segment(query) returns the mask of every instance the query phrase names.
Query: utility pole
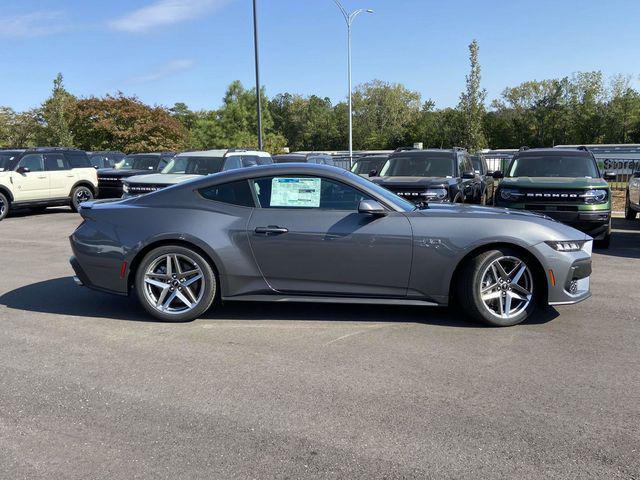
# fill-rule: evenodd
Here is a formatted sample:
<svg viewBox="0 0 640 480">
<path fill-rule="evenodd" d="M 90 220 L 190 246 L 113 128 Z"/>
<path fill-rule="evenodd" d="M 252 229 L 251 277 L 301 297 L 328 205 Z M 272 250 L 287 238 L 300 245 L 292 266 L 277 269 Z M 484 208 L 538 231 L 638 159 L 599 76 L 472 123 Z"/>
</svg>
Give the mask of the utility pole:
<svg viewBox="0 0 640 480">
<path fill-rule="evenodd" d="M 261 93 L 259 63 L 259 52 L 258 31 L 257 8 L 257 0 L 253 0 L 254 47 L 255 61 L 256 92 L 257 104 L 257 125 L 258 147 L 259 151 L 263 149 L 262 122 Z"/>
</svg>

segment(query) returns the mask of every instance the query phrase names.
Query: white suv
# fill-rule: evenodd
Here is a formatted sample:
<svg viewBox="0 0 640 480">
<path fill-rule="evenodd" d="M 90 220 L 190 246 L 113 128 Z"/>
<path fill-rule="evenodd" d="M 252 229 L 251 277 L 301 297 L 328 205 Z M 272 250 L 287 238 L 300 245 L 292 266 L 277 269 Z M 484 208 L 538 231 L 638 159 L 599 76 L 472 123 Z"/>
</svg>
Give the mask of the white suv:
<svg viewBox="0 0 640 480">
<path fill-rule="evenodd" d="M 97 195 L 98 185 L 96 169 L 91 165 L 87 154 L 83 151 L 65 148 L 37 148 L 20 152 L 8 160 L 0 173 L 0 221 L 6 216 L 11 208 L 20 207 L 28 207 L 39 210 L 51 206 L 69 205 L 73 211 L 77 211 L 80 203 L 91 200 Z"/>
<path fill-rule="evenodd" d="M 244 168 L 274 163 L 271 156 L 268 152 L 239 149 L 225 149 L 194 152 L 184 152 L 176 155 L 166 166 L 161 173 L 153 174 L 132 176 L 123 180 L 124 198 L 145 194 L 182 182 L 205 175 L 209 175 L 233 169 Z"/>
</svg>

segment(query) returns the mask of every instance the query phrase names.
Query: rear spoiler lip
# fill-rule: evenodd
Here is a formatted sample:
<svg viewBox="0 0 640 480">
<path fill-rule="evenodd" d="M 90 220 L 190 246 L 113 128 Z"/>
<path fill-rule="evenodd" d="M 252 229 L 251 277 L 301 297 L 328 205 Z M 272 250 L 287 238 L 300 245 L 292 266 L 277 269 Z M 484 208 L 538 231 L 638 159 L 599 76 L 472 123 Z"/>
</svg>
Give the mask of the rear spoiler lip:
<svg viewBox="0 0 640 480">
<path fill-rule="evenodd" d="M 96 205 L 110 203 L 118 202 L 122 200 L 117 198 L 115 199 L 107 199 L 93 200 L 81 203 L 80 205 L 80 209 L 85 209 L 90 210 Z"/>
</svg>

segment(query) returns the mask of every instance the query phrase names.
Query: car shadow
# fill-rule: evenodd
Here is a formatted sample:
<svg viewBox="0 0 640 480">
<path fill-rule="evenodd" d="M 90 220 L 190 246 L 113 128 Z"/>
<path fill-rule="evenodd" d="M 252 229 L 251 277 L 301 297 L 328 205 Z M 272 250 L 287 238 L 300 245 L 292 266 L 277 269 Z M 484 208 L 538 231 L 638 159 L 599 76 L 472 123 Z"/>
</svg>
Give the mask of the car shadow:
<svg viewBox="0 0 640 480">
<path fill-rule="evenodd" d="M 20 208 L 11 209 L 8 214 L 7 218 L 16 218 L 38 216 L 54 215 L 58 214 L 67 213 L 72 213 L 69 207 L 51 207 L 44 210 L 35 210 L 31 208 L 27 207 L 18 207 Z"/>
<path fill-rule="evenodd" d="M 482 328 L 483 325 L 467 320 L 456 308 L 338 304 L 280 303 L 258 302 L 226 302 L 204 314 L 201 320 L 233 321 L 252 320 L 320 321 L 355 322 L 384 322 L 415 323 L 462 328 Z M 86 288 L 75 287 L 72 277 L 62 277 L 24 286 L 8 292 L 0 296 L 0 304 L 10 309 L 59 315 L 141 322 L 157 322 L 154 318 L 145 312 L 135 299 L 93 291 Z M 539 309 L 526 323 L 528 324 L 545 324 L 560 315 L 554 308 Z"/>
<path fill-rule="evenodd" d="M 640 258 L 640 220 L 627 220 L 623 218 L 612 218 L 612 234 L 610 247 L 607 249 L 594 248 L 594 253 L 602 255 L 637 259 Z"/>
</svg>

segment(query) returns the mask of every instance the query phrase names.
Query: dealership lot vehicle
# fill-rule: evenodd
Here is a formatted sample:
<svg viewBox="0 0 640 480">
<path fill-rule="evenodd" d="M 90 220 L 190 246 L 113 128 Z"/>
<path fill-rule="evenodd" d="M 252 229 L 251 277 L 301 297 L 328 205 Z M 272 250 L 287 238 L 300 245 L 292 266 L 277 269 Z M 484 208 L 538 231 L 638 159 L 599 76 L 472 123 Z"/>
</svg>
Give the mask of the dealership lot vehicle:
<svg viewBox="0 0 640 480">
<path fill-rule="evenodd" d="M 595 238 L 597 246 L 605 248 L 609 246 L 611 234 L 611 191 L 607 180 L 616 176 L 600 172 L 595 159 L 587 148 L 570 149 L 529 149 L 525 147 L 515 154 L 508 167 L 505 175 L 501 172 L 494 173 L 497 178 L 503 178 L 496 193 L 496 206 L 540 212 L 586 233 Z"/>
<path fill-rule="evenodd" d="M 354 163 L 351 169 L 351 172 L 367 178 L 375 176 L 379 173 L 390 156 L 386 155 L 368 155 L 357 158 Z"/>
<path fill-rule="evenodd" d="M 631 220 L 635 219 L 640 211 L 640 163 L 638 163 L 629 181 L 626 192 L 625 199 L 625 215 L 626 219 Z"/>
<path fill-rule="evenodd" d="M 502 211 L 486 207 L 435 205 L 421 209 L 355 174 L 334 167 L 289 164 L 257 167 L 226 172 L 120 202 L 83 204 L 81 214 L 85 222 L 70 236 L 74 255 L 71 262 L 81 285 L 122 295 L 134 292 L 145 309 L 160 320 L 181 321 L 194 319 L 206 312 L 219 295 L 223 301 L 312 301 L 423 305 L 447 305 L 452 297 L 474 318 L 500 327 L 523 322 L 541 303 L 572 304 L 590 297 L 591 239 L 581 232 L 531 213 Z"/>
<path fill-rule="evenodd" d="M 448 150 L 438 149 L 417 150 L 413 149 L 405 150 L 401 149 L 391 154 L 377 176 L 371 178 L 371 180 L 398 195 L 416 204 L 428 202 L 473 203 L 481 204 L 486 200 L 482 193 L 482 182 L 479 176 L 475 172 L 469 155 L 465 150 L 458 148 Z"/>
<path fill-rule="evenodd" d="M 103 169 L 98 170 L 99 191 L 100 190 L 99 198 L 103 199 L 107 198 L 120 198 L 123 194 L 123 179 L 136 175 L 141 175 L 152 174 L 163 170 L 176 153 L 171 152 L 166 152 L 162 153 L 146 153 L 127 155 L 113 168 Z"/>
<path fill-rule="evenodd" d="M 228 302 L 194 322 L 176 325 L 150 321 L 145 311 L 129 299 L 73 287 L 68 236 L 82 220 L 62 207 L 38 215 L 12 215 L 0 225 L 4 241 L 21 249 L 0 248 L 0 263 L 11 275 L 0 275 L 0 395 L 4 419 L 0 441 L 0 477 L 33 479 L 230 478 L 477 478 L 632 479 L 640 469 L 638 348 L 640 344 L 637 300 L 628 292 L 640 291 L 640 223 L 614 218 L 611 248 L 593 254 L 592 299 L 580 304 L 541 311 L 522 324 L 509 329 L 489 328 L 469 322 L 454 308 L 352 305 Z"/>
<path fill-rule="evenodd" d="M 176 155 L 159 174 L 139 175 L 123 180 L 123 197 L 130 197 L 148 193 L 192 179 L 229 170 L 273 163 L 271 155 L 267 152 L 238 149 L 225 149 L 195 152 L 186 152 Z"/>
<path fill-rule="evenodd" d="M 330 154 L 321 152 L 308 152 L 302 153 L 294 152 L 292 153 L 276 155 L 273 157 L 274 163 L 307 163 L 333 166 L 334 162 L 333 158 Z"/>
<path fill-rule="evenodd" d="M 81 202 L 93 199 L 97 192 L 98 186 L 96 171 L 91 165 L 85 152 L 73 149 L 57 148 L 35 148 L 13 154 L 4 164 L 4 170 L 0 172 L 0 220 L 6 217 L 11 209 L 23 207 L 42 209 L 52 206 L 68 205 L 76 212 Z"/>
<path fill-rule="evenodd" d="M 493 171 L 489 170 L 486 159 L 480 155 L 471 156 L 471 161 L 476 174 L 480 176 L 481 182 L 481 189 L 484 200 L 482 203 L 489 204 L 493 204 L 496 182 L 493 176 Z"/>
</svg>

